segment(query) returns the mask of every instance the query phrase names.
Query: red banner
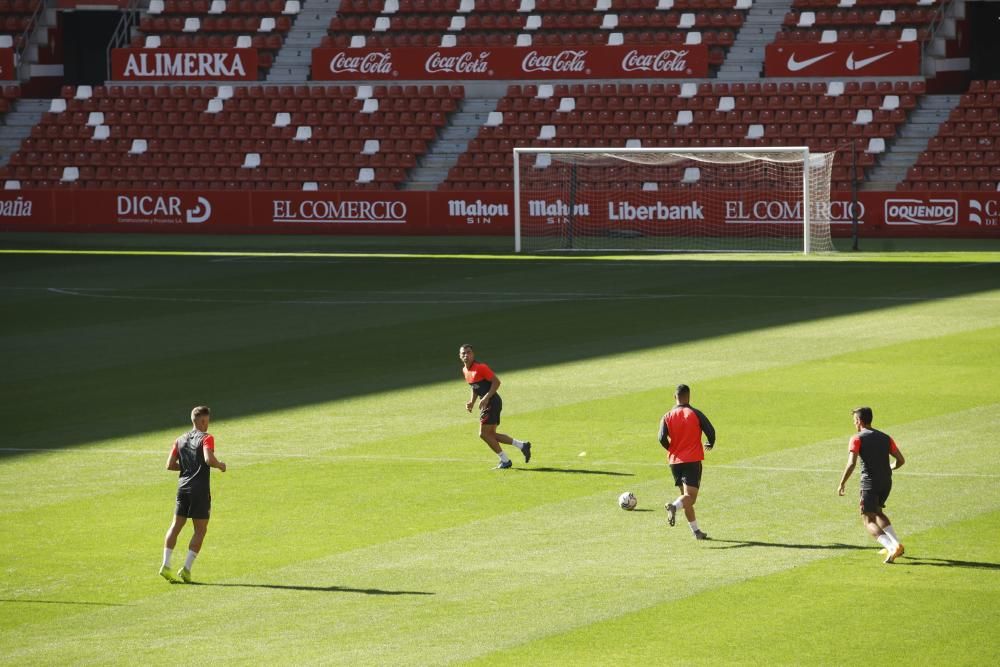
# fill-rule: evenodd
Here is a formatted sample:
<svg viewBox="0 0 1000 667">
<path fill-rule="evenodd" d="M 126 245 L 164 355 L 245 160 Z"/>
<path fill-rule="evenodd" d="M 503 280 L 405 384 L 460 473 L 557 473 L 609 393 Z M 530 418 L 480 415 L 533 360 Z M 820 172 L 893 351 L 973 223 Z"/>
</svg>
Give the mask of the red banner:
<svg viewBox="0 0 1000 667">
<path fill-rule="evenodd" d="M 0 48 L 0 81 L 16 81 L 18 77 L 15 66 L 15 54 L 13 49 L 9 48 Z"/>
<path fill-rule="evenodd" d="M 207 80 L 215 81 L 232 80 L 256 81 L 258 77 L 258 60 L 256 49 L 214 49 L 210 48 L 174 49 L 125 48 L 112 50 L 112 79 L 118 81 L 184 81 Z"/>
<path fill-rule="evenodd" d="M 913 76 L 920 75 L 921 59 L 919 42 L 890 42 L 864 43 L 852 42 L 816 43 L 780 42 L 767 45 L 765 53 L 765 72 L 768 77 L 850 77 Z"/>
<path fill-rule="evenodd" d="M 277 191 L 132 191 L 61 189 L 57 190 L 0 190 L 0 231 L 62 231 L 216 233 L 252 233 L 409 236 L 420 235 L 513 236 L 514 197 L 510 191 L 392 191 L 287 192 Z M 575 219 L 592 234 L 641 232 L 669 234 L 673 227 L 716 235 L 763 234 L 794 237 L 801 235 L 802 202 L 695 189 L 657 192 L 617 191 L 611 196 L 582 190 L 572 203 L 559 193 L 535 193 L 522 200 L 522 226 L 527 234 L 559 234 L 559 227 Z M 934 192 L 860 192 L 854 205 L 848 192 L 834 193 L 830 202 L 814 206 L 812 216 L 830 219 L 834 237 L 850 236 L 852 219 L 856 215 L 864 237 L 929 237 L 1000 238 L 1000 192 Z"/>
<path fill-rule="evenodd" d="M 608 46 L 571 48 L 555 47 L 408 47 L 377 49 L 316 48 L 312 53 L 312 80 L 434 80 L 523 79 L 634 78 L 677 78 L 706 77 L 708 73 L 708 49 L 704 44 L 667 48 L 652 46 Z"/>
</svg>

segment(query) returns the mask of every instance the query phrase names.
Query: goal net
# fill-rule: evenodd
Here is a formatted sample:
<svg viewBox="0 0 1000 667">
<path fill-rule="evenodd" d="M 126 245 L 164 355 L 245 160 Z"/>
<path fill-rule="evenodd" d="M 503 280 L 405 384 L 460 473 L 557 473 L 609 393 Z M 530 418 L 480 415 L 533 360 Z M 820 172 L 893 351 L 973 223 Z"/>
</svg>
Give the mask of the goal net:
<svg viewBox="0 0 1000 667">
<path fill-rule="evenodd" d="M 833 251 L 830 227 L 830 189 L 833 153 L 810 153 L 806 147 L 743 148 L 514 148 L 515 246 L 516 252 L 585 251 L 819 252 Z"/>
</svg>

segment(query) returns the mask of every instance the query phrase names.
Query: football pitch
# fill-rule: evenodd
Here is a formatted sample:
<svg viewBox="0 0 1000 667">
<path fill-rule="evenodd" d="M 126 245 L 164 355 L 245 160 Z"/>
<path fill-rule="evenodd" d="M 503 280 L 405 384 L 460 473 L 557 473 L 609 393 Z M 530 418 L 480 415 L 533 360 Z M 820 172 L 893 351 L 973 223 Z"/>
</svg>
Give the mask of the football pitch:
<svg viewBox="0 0 1000 667">
<path fill-rule="evenodd" d="M 828 257 L 763 256 L 525 257 L 474 255 L 36 253 L 0 251 L 0 663 L 17 664 L 686 665 L 731 664 L 997 664 L 1000 600 L 1000 252 L 839 253 Z M 212 472 L 213 512 L 205 547 L 192 569 L 196 585 L 170 585 L 157 575 L 177 480 L 164 466 L 173 439 L 188 429 L 191 406 L 210 404 L 218 455 L 230 469 Z M 853 428 L 850 409 L 865 403 L 906 455 L 886 508 L 907 550 L 895 564 L 885 566 L 857 516 L 857 470 L 844 497 L 835 495 Z M 663 503 L 676 497 L 656 431 L 679 381 L 692 386 L 692 401 L 718 428 L 718 445 L 707 457 L 697 512 L 709 541 L 695 541 L 684 520 L 668 528 Z M 529 465 L 508 445 L 514 469 L 494 470 L 496 458 L 478 438 L 457 354 L 469 342 L 502 379 L 502 431 L 534 443 Z M 626 513 L 615 502 L 624 490 L 637 495 L 638 508 Z M 182 564 L 190 526 L 174 552 L 174 570 Z"/>
</svg>

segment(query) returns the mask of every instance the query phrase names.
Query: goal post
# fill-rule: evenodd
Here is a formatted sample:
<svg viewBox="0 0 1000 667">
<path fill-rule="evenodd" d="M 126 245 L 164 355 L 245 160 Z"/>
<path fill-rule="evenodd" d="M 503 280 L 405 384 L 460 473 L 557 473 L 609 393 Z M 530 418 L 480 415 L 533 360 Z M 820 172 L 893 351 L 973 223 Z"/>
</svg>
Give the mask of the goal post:
<svg viewBox="0 0 1000 667">
<path fill-rule="evenodd" d="M 687 148 L 519 147 L 513 149 L 515 252 L 574 251 L 750 252 L 833 252 L 830 224 L 830 193 L 833 153 L 811 153 L 807 147 L 695 147 Z"/>
</svg>

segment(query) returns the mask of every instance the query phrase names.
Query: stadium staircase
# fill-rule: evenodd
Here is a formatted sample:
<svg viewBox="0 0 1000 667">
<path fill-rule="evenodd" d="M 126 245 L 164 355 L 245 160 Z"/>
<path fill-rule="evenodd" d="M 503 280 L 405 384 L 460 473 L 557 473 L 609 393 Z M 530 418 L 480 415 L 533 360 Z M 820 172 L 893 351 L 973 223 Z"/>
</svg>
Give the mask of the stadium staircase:
<svg viewBox="0 0 1000 667">
<path fill-rule="evenodd" d="M 780 31 L 785 14 L 791 9 L 792 0 L 756 0 L 746 16 L 746 20 L 738 32 L 735 41 L 718 73 L 718 79 L 728 81 L 757 80 L 763 73 L 766 45 L 774 41 L 776 33 Z"/>
<path fill-rule="evenodd" d="M 15 102 L 11 111 L 4 115 L 3 123 L 0 127 L 0 166 L 8 164 L 11 155 L 18 151 L 24 139 L 30 136 L 33 127 L 41 121 L 44 112 L 48 110 L 50 102 L 46 100 L 28 99 L 20 99 Z"/>
<path fill-rule="evenodd" d="M 467 151 L 470 141 L 475 138 L 491 112 L 496 110 L 500 97 L 474 97 L 463 100 L 450 122 L 440 133 L 439 138 L 432 143 L 427 154 L 420 160 L 416 169 L 412 170 L 408 182 L 403 188 L 409 190 L 436 190 L 446 179 L 450 170 L 457 165 L 459 156 Z"/>
<path fill-rule="evenodd" d="M 957 95 L 925 95 L 918 98 L 917 107 L 909 116 L 909 122 L 900 128 L 898 136 L 892 143 L 891 147 L 878 161 L 876 167 L 870 171 L 870 177 L 860 184 L 860 190 L 877 191 L 888 191 L 895 190 L 899 184 L 905 180 L 908 170 L 915 165 L 921 154 L 926 151 L 931 138 L 937 135 L 941 124 L 948 119 L 950 113 L 958 104 L 961 98 Z"/>
<path fill-rule="evenodd" d="M 267 76 L 267 81 L 274 83 L 300 83 L 309 79 L 311 64 L 311 52 L 325 35 L 332 18 L 336 16 L 342 0 L 306 0 L 286 37 L 282 47 L 275 57 L 274 63 Z"/>
</svg>

